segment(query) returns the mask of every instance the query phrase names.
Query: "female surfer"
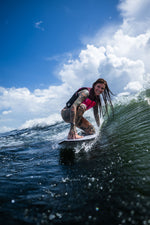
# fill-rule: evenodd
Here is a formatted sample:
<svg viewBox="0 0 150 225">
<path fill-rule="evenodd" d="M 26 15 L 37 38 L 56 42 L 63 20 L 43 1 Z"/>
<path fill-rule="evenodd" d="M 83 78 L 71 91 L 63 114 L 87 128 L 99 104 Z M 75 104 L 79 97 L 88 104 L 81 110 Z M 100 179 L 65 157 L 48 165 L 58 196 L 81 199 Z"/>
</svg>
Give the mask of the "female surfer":
<svg viewBox="0 0 150 225">
<path fill-rule="evenodd" d="M 108 114 L 107 103 L 109 102 L 112 108 L 113 110 L 113 108 L 110 95 L 112 93 L 109 88 L 106 81 L 104 79 L 100 78 L 93 83 L 92 88 L 83 87 L 76 91 L 74 94 L 66 104 L 66 107 L 63 108 L 61 112 L 62 117 L 64 121 L 71 124 L 70 130 L 68 135 L 68 139 L 76 139 L 84 137 L 79 135 L 78 135 L 76 130 L 76 126 L 77 127 L 81 129 L 88 135 L 94 134 L 95 133 L 95 129 L 91 123 L 83 117 L 84 112 L 89 109 L 93 108 L 94 115 L 97 125 L 100 126 L 100 119 L 98 113 L 98 105 L 100 110 L 100 115 L 102 106 L 101 101 L 100 95 L 101 93 L 105 104 L 106 113 L 107 112 Z"/>
</svg>

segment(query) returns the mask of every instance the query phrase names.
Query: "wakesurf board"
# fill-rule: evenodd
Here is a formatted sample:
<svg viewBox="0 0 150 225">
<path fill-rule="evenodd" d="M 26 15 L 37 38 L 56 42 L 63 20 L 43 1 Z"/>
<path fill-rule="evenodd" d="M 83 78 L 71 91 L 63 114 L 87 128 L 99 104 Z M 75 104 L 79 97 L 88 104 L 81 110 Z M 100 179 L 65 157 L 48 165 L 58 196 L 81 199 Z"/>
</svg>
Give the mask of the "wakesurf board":
<svg viewBox="0 0 150 225">
<path fill-rule="evenodd" d="M 59 145 L 68 145 L 69 147 L 70 143 L 72 146 L 72 144 L 76 144 L 85 142 L 89 142 L 95 139 L 96 139 L 97 135 L 98 134 L 95 134 L 91 135 L 86 135 L 82 138 L 76 139 L 66 139 L 68 138 L 63 139 L 60 143 L 59 141 Z"/>
</svg>

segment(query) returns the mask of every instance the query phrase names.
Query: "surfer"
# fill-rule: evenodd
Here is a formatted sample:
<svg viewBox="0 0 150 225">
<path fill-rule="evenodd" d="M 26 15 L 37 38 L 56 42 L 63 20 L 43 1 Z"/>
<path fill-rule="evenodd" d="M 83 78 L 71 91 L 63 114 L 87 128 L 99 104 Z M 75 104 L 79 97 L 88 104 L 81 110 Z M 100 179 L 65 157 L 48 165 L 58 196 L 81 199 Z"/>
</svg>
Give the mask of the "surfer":
<svg viewBox="0 0 150 225">
<path fill-rule="evenodd" d="M 78 89 L 66 104 L 66 106 L 62 109 L 61 114 L 64 121 L 71 124 L 70 130 L 68 134 L 68 139 L 78 139 L 84 137 L 77 134 L 76 127 L 77 127 L 84 131 L 87 135 L 91 135 L 95 133 L 95 129 L 93 125 L 87 120 L 83 117 L 83 115 L 85 111 L 91 109 L 89 108 L 93 108 L 94 115 L 97 125 L 100 126 L 100 119 L 98 113 L 98 106 L 100 111 L 100 115 L 101 115 L 102 107 L 101 99 L 100 95 L 102 95 L 105 106 L 106 112 L 108 113 L 107 103 L 109 102 L 113 110 L 110 93 L 111 95 L 112 93 L 109 88 L 107 83 L 104 79 L 100 78 L 93 83 L 92 88 L 83 87 L 83 88 Z"/>
</svg>

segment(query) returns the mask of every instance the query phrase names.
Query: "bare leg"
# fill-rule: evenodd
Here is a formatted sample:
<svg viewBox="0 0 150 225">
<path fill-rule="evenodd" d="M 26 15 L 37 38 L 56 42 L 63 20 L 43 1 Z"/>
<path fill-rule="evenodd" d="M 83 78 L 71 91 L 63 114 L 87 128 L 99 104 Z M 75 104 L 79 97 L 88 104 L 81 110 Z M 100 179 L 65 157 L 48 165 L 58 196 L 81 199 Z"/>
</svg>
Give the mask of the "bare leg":
<svg viewBox="0 0 150 225">
<path fill-rule="evenodd" d="M 79 104 L 81 105 L 77 108 L 76 119 L 76 123 L 79 123 L 83 115 L 86 110 L 86 106 L 83 104 Z M 70 123 L 70 112 L 71 108 L 68 108 L 66 107 L 62 109 L 61 114 L 62 117 L 65 122 Z"/>
<path fill-rule="evenodd" d="M 91 123 L 83 117 L 83 114 L 86 110 L 86 106 L 83 104 L 81 104 L 78 109 L 77 111 L 76 126 L 81 129 L 87 134 L 90 135 L 95 133 L 95 129 Z"/>
<path fill-rule="evenodd" d="M 65 122 L 70 123 L 70 108 L 66 108 L 66 107 L 62 109 L 61 114 L 62 117 Z"/>
<path fill-rule="evenodd" d="M 83 104 L 82 104 L 78 107 L 77 111 L 75 124 L 76 126 L 77 127 L 83 130 L 86 134 L 91 135 L 89 134 L 93 134 L 95 133 L 95 129 L 91 123 L 83 117 L 83 115 L 86 110 L 86 106 Z M 68 108 L 64 107 L 66 108 L 62 109 L 61 113 L 62 117 L 65 122 L 70 123 L 70 108 Z M 76 138 L 80 138 L 83 136 L 80 136 L 77 134 L 76 133 Z"/>
<path fill-rule="evenodd" d="M 93 125 L 87 120 L 86 120 L 83 116 L 78 124 L 76 124 L 77 127 L 83 130 L 86 134 L 91 135 L 95 133 L 95 129 Z"/>
<path fill-rule="evenodd" d="M 62 109 L 61 114 L 62 117 L 65 122 L 70 123 L 70 108 L 66 108 L 66 107 Z M 75 130 L 70 131 L 70 132 L 74 132 L 75 133 L 75 137 L 76 139 L 84 137 L 79 135 L 78 135 L 76 131 L 76 127 Z M 68 137 L 69 139 L 69 135 L 68 133 Z"/>
</svg>

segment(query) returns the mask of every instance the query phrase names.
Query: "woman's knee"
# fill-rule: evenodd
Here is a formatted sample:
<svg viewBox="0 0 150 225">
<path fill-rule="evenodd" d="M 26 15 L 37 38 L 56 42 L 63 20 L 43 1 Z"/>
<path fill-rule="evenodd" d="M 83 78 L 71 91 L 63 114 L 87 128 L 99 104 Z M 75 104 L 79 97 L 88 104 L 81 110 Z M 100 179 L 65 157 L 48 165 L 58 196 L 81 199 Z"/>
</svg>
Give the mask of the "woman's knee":
<svg viewBox="0 0 150 225">
<path fill-rule="evenodd" d="M 86 110 L 86 106 L 84 104 L 80 104 L 80 105 L 77 110 L 77 111 L 79 114 L 83 114 Z"/>
<path fill-rule="evenodd" d="M 63 120 L 68 123 L 69 123 L 70 119 L 70 115 L 68 111 L 68 109 L 64 108 L 61 110 L 61 115 Z"/>
</svg>

